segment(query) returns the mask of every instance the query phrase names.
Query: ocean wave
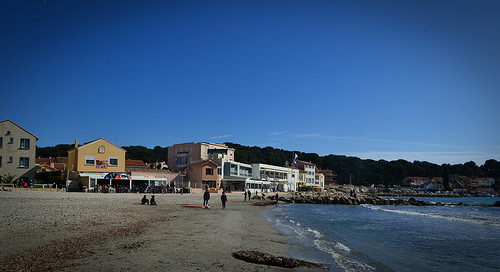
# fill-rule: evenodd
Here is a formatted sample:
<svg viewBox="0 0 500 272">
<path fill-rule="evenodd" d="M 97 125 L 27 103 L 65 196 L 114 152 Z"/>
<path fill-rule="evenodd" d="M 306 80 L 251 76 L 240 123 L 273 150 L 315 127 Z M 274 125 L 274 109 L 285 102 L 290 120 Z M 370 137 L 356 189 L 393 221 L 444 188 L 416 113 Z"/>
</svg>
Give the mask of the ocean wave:
<svg viewBox="0 0 500 272">
<path fill-rule="evenodd" d="M 308 228 L 307 227 L 307 231 L 312 233 L 314 234 L 316 238 L 322 238 L 323 236 L 319 231 Z"/>
<path fill-rule="evenodd" d="M 322 251 L 330 254 L 336 263 L 346 271 L 349 272 L 354 271 L 358 272 L 362 272 L 375 271 L 375 268 L 365 263 L 356 260 L 347 256 L 338 253 L 335 249 L 340 249 L 345 250 L 347 249 L 350 253 L 350 249 L 346 246 L 338 242 L 335 242 L 323 240 L 314 240 L 314 243 L 318 249 Z"/>
<path fill-rule="evenodd" d="M 382 211 L 401 214 L 408 215 L 418 216 L 422 216 L 439 219 L 469 223 L 479 224 L 500 227 L 500 222 L 481 218 L 471 218 L 457 217 L 438 214 L 429 213 L 403 210 L 391 209 L 384 208 L 380 206 L 376 206 L 368 204 L 364 204 L 360 206 L 373 210 Z"/>
</svg>

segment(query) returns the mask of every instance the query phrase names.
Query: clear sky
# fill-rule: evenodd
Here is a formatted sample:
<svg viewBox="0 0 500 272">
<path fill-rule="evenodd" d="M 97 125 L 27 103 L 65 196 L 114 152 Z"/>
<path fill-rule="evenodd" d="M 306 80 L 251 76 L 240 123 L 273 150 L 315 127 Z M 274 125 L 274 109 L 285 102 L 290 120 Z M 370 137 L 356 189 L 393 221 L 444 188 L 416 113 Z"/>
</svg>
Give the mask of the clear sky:
<svg viewBox="0 0 500 272">
<path fill-rule="evenodd" d="M 363 158 L 392 160 L 397 159 L 429 161 L 436 163 L 461 163 L 473 160 L 480 166 L 487 159 L 500 159 L 500 1 L 398 1 L 126 1 L 6 0 L 0 2 L 0 120 L 10 119 L 39 137 L 38 147 L 73 143 L 74 139 L 84 142 L 103 137 L 118 145 L 166 146 L 184 142 L 232 142 L 250 146 L 271 147 L 321 154 L 353 155 Z"/>
</svg>

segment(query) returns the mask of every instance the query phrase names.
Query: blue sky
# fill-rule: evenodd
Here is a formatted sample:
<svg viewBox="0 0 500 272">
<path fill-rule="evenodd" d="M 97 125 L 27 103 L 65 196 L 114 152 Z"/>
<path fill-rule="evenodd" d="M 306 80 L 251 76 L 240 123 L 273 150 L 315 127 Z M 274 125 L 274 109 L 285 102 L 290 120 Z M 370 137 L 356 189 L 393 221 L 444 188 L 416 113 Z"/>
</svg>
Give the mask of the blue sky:
<svg viewBox="0 0 500 272">
<path fill-rule="evenodd" d="M 10 119 L 39 137 L 38 146 L 51 146 L 63 143 L 84 142 L 103 137 L 119 145 L 167 146 L 188 141 L 232 142 L 244 145 L 279 148 L 321 154 L 355 155 L 362 158 L 419 160 L 437 163 L 462 163 L 472 160 L 481 165 L 487 159 L 500 159 L 500 1 L 136 1 L 8 1 L 0 2 L 0 93 L 0 120 Z"/>
</svg>

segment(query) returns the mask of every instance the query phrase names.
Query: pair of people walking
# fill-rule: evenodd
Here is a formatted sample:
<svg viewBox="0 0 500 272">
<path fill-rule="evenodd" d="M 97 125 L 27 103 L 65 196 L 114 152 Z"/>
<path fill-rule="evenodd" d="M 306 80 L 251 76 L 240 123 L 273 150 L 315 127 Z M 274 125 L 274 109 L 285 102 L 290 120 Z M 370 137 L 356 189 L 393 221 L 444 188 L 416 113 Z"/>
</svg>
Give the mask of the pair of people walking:
<svg viewBox="0 0 500 272">
<path fill-rule="evenodd" d="M 210 193 L 206 190 L 203 196 L 204 201 L 203 203 L 203 207 L 207 208 L 211 208 L 210 207 L 208 203 L 210 198 Z M 221 200 L 223 209 L 225 209 L 226 208 L 227 196 L 223 190 L 221 197 Z"/>
</svg>

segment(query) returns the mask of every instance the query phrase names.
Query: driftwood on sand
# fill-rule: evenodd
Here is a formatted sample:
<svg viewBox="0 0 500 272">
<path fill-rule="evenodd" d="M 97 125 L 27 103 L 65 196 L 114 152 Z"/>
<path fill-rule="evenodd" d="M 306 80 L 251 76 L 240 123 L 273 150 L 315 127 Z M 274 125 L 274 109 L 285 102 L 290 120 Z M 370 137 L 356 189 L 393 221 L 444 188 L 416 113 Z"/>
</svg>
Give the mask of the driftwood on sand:
<svg viewBox="0 0 500 272">
<path fill-rule="evenodd" d="M 234 258 L 242 260 L 248 262 L 267 265 L 287 268 L 308 267 L 312 268 L 316 267 L 321 269 L 322 265 L 306 261 L 291 258 L 287 257 L 275 256 L 270 254 L 257 251 L 239 251 L 232 254 Z"/>
</svg>

